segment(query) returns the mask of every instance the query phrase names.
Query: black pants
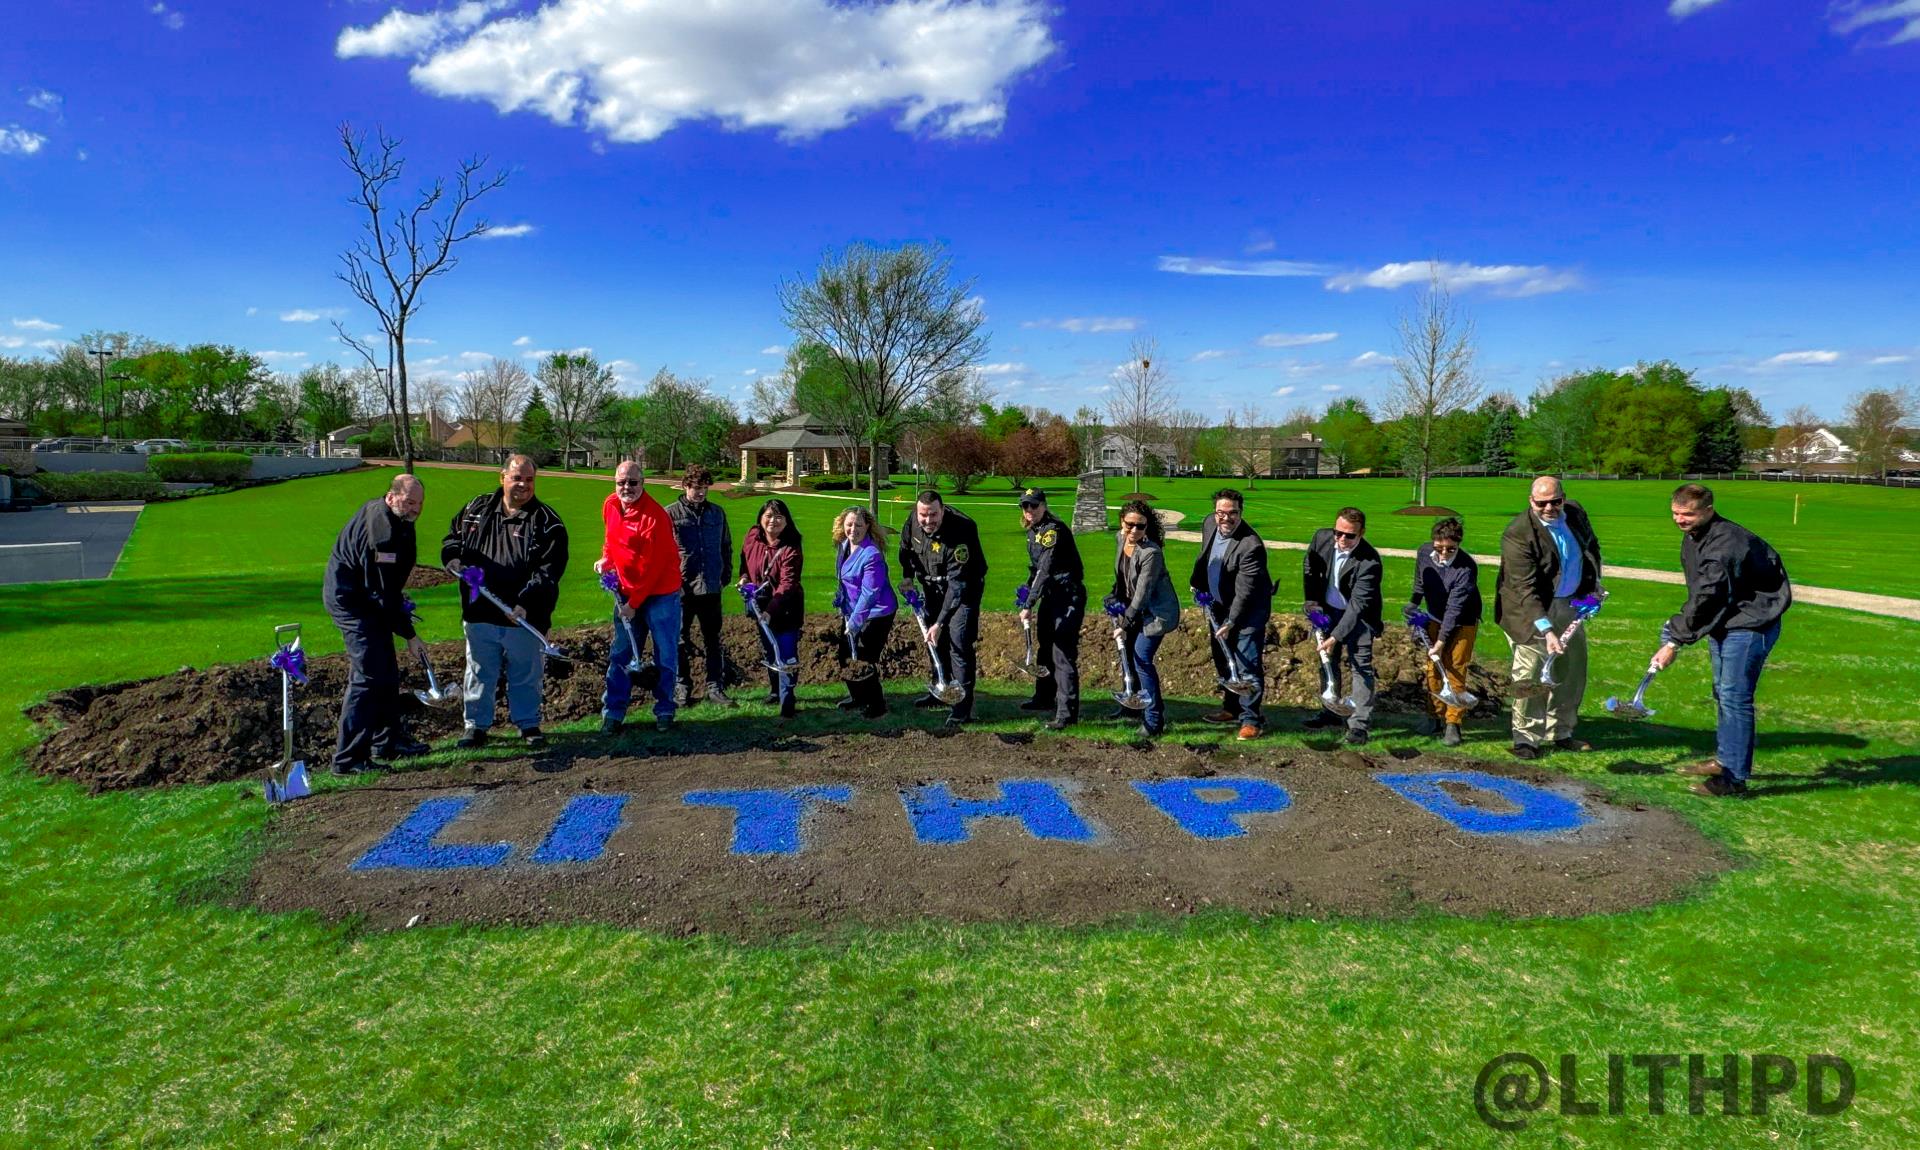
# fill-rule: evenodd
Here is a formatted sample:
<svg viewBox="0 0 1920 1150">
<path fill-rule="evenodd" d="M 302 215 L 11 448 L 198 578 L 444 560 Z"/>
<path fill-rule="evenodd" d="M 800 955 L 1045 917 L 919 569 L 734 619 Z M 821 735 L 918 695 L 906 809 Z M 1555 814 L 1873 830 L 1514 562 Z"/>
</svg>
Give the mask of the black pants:
<svg viewBox="0 0 1920 1150">
<path fill-rule="evenodd" d="M 871 665 L 873 673 L 862 677 L 849 677 L 846 682 L 850 698 L 867 718 L 877 718 L 888 713 L 883 684 L 878 665 L 895 621 L 895 615 L 890 613 L 869 618 L 864 622 L 854 645 L 854 660 Z"/>
<path fill-rule="evenodd" d="M 979 603 L 962 601 L 947 618 L 935 648 L 949 681 L 961 685 L 964 690 L 963 698 L 950 709 L 949 717 L 967 720 L 973 718 L 977 669 L 977 641 L 979 621 Z M 929 590 L 928 595 L 929 605 L 934 608 L 945 595 Z"/>
<path fill-rule="evenodd" d="M 696 595 L 683 593 L 679 661 L 679 681 L 687 690 L 691 701 L 692 685 L 690 652 L 696 620 L 702 633 L 706 680 L 709 688 L 721 688 L 725 685 L 724 658 L 721 635 L 721 594 Z"/>
<path fill-rule="evenodd" d="M 400 717 L 398 694 L 400 679 L 392 629 L 382 623 L 335 614 L 334 621 L 341 632 L 350 664 L 350 674 L 341 709 L 337 746 L 333 761 L 337 766 L 365 763 L 384 753 L 390 745 L 409 739 Z"/>
<path fill-rule="evenodd" d="M 1080 700 L 1077 664 L 1086 599 L 1085 586 L 1050 584 L 1043 593 L 1039 607 L 1032 617 L 1036 660 L 1041 666 L 1051 668 L 1051 674 L 1036 677 L 1033 697 L 1036 702 L 1053 704 L 1057 717 L 1069 721 L 1077 720 Z"/>
</svg>

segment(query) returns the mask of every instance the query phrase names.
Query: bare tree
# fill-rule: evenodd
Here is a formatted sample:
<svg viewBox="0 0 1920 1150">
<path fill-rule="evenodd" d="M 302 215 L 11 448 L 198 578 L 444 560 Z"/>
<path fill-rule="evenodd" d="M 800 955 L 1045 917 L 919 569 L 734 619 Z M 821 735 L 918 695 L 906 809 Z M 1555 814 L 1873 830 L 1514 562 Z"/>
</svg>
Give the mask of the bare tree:
<svg viewBox="0 0 1920 1150">
<path fill-rule="evenodd" d="M 1258 477 L 1269 473 L 1272 465 L 1272 430 L 1265 425 L 1266 415 L 1257 405 L 1250 401 L 1228 416 L 1226 423 L 1226 443 L 1228 456 L 1235 474 L 1246 480 L 1251 487 Z"/>
<path fill-rule="evenodd" d="M 1184 408 L 1173 412 L 1167 419 L 1167 436 L 1174 453 L 1174 463 L 1183 471 L 1193 468 L 1197 446 L 1201 436 L 1210 426 L 1206 415 Z"/>
<path fill-rule="evenodd" d="M 753 381 L 748 406 L 748 415 L 763 426 L 771 427 L 798 413 L 792 375 L 784 370 L 775 374 L 761 376 Z"/>
<path fill-rule="evenodd" d="M 1174 396 L 1172 385 L 1158 352 L 1157 340 L 1145 337 L 1135 339 L 1130 346 L 1128 358 L 1114 372 L 1112 389 L 1107 404 L 1107 412 L 1113 431 L 1129 441 L 1135 493 L 1140 490 L 1140 479 L 1147 446 L 1163 433 L 1173 413 Z"/>
<path fill-rule="evenodd" d="M 1811 407 L 1803 404 L 1795 407 L 1785 413 L 1782 425 L 1776 430 L 1772 458 L 1775 463 L 1790 467 L 1799 472 L 1816 455 L 1818 442 L 1814 437 L 1823 424 Z"/>
<path fill-rule="evenodd" d="M 1081 406 L 1076 411 L 1072 421 L 1072 425 L 1079 450 L 1079 465 L 1082 472 L 1098 470 L 1104 465 L 1097 456 L 1106 431 L 1102 419 L 1102 413 L 1090 406 Z"/>
<path fill-rule="evenodd" d="M 987 341 L 981 330 L 985 318 L 969 282 L 952 283 L 951 262 L 938 246 L 911 244 L 887 251 L 856 243 L 824 260 L 811 280 L 783 283 L 779 296 L 788 326 L 802 339 L 823 346 L 841 367 L 872 459 L 878 460 L 880 446 L 897 438 L 903 416 L 948 377 L 969 371 L 985 354 Z M 878 467 L 869 468 L 869 508 L 878 515 Z"/>
<path fill-rule="evenodd" d="M 555 425 L 563 444 L 562 458 L 564 470 L 572 471 L 573 450 L 579 438 L 600 422 L 616 393 L 613 370 L 601 365 L 591 354 L 556 352 L 541 363 L 538 372 L 538 381 L 545 390 Z"/>
<path fill-rule="evenodd" d="M 1904 448 L 1904 425 L 1916 415 L 1915 395 L 1908 387 L 1891 389 L 1873 389 L 1858 393 L 1850 398 L 1845 412 L 1855 454 L 1855 469 L 1858 474 L 1881 476 L 1901 461 Z"/>
<path fill-rule="evenodd" d="M 1447 415 L 1471 406 L 1478 398 L 1481 390 L 1473 374 L 1474 322 L 1457 306 L 1432 266 L 1428 287 L 1400 317 L 1396 326 L 1395 380 L 1382 406 L 1387 416 L 1400 422 L 1402 457 L 1408 472 L 1416 478 L 1415 501 L 1426 506 L 1428 478 L 1437 465 L 1439 424 Z"/>
<path fill-rule="evenodd" d="M 409 420 L 406 327 L 423 305 L 419 294 L 426 281 L 453 269 L 455 245 L 485 234 L 490 227 L 484 218 L 465 219 L 482 196 L 506 183 L 506 172 L 484 175 L 485 157 L 472 157 L 460 163 L 450 197 L 444 180 L 436 178 L 422 188 L 411 208 L 388 205 L 385 196 L 403 171 L 404 161 L 398 153 L 400 143 L 376 127 L 372 143 L 344 122 L 339 130 L 346 164 L 358 183 L 357 192 L 349 201 L 364 211 L 363 234 L 340 257 L 344 267 L 335 275 L 379 317 L 393 367 L 397 410 L 396 441 L 401 447 L 404 470 L 412 471 L 414 451 Z"/>
<path fill-rule="evenodd" d="M 705 381 L 680 378 L 663 366 L 655 374 L 646 386 L 648 425 L 646 439 L 650 446 L 665 446 L 669 452 L 667 466 L 669 473 L 677 467 L 678 447 L 690 438 L 712 399 Z"/>
<path fill-rule="evenodd" d="M 1320 417 L 1311 406 L 1297 405 L 1285 414 L 1276 428 L 1276 433 L 1288 436 L 1296 436 L 1310 433 Z"/>
<path fill-rule="evenodd" d="M 519 363 L 496 357 L 483 367 L 462 374 L 455 395 L 463 423 L 471 428 L 476 444 L 484 451 L 493 451 L 497 461 L 504 461 L 510 440 L 509 431 L 525 408 L 532 391 L 532 378 Z"/>
</svg>

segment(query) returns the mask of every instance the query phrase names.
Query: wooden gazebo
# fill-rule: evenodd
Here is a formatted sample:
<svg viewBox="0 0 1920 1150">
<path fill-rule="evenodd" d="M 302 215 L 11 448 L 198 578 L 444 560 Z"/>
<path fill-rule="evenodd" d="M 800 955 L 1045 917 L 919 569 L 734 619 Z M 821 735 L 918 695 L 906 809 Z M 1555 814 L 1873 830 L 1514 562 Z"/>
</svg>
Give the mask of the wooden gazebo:
<svg viewBox="0 0 1920 1150">
<path fill-rule="evenodd" d="M 819 470 L 832 471 L 836 465 L 850 471 L 856 446 L 849 437 L 835 432 L 823 421 L 803 413 L 781 422 L 770 432 L 741 446 L 741 483 L 753 483 L 757 477 L 757 455 L 784 452 L 787 485 L 797 484 L 804 464 L 816 464 Z"/>
</svg>

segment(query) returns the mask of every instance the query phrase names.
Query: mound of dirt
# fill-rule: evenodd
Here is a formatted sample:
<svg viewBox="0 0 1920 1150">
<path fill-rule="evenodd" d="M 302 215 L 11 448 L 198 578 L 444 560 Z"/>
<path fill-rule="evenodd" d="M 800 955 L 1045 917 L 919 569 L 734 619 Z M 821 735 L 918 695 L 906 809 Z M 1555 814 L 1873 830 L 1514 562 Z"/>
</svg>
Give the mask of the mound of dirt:
<svg viewBox="0 0 1920 1150">
<path fill-rule="evenodd" d="M 457 581 L 455 577 L 442 568 L 425 564 L 418 564 L 411 571 L 404 585 L 408 589 L 428 588 L 452 583 Z"/>
<path fill-rule="evenodd" d="M 1460 513 L 1453 509 L 1442 506 L 1418 505 L 1413 505 L 1391 512 L 1396 515 L 1413 516 L 1423 516 L 1439 518 L 1446 517 L 1459 517 Z"/>
<path fill-rule="evenodd" d="M 74 778 L 93 791 L 238 779 L 260 771 L 279 758 L 281 744 L 280 675 L 262 658 L 249 663 L 183 670 L 158 678 L 57 691 L 28 712 L 35 721 L 57 728 L 28 754 L 28 762 L 41 773 Z M 578 660 L 576 673 L 564 679 L 549 672 L 544 685 L 544 722 L 584 719 L 600 712 L 611 630 L 602 626 L 559 630 L 554 638 Z M 1317 708 L 1319 664 L 1310 629 L 1300 617 L 1275 616 L 1266 638 L 1267 709 Z M 308 685 L 294 689 L 296 756 L 312 766 L 330 761 L 348 670 L 344 654 L 310 659 Z M 1209 642 L 1197 609 L 1190 609 L 1156 658 L 1169 696 L 1201 698 L 1217 695 Z M 1413 712 L 1425 706 L 1424 659 L 1402 628 L 1390 628 L 1375 644 L 1381 711 Z M 1082 689 L 1091 715 L 1120 683 L 1117 654 L 1105 616 L 1087 618 L 1082 635 Z M 844 645 L 835 615 L 809 615 L 798 648 L 802 683 L 838 682 Z M 1015 615 L 986 614 L 979 645 L 981 678 L 1028 681 L 1017 670 L 1025 643 Z M 896 693 L 924 684 L 929 665 L 916 627 L 908 615 L 895 624 L 880 667 Z M 756 631 L 749 620 L 734 615 L 723 620 L 728 680 L 754 690 L 766 683 Z M 432 740 L 459 734 L 461 710 L 422 707 L 409 692 L 426 684 L 418 669 L 403 660 L 403 704 L 416 737 Z M 456 690 L 465 664 L 464 645 L 458 641 L 428 645 L 438 676 Z M 1483 699 L 1476 715 L 1496 715 L 1506 678 L 1475 665 L 1468 686 Z M 498 693 L 496 724 L 507 727 L 505 687 Z M 704 659 L 691 651 L 694 682 L 705 682 Z"/>
<path fill-rule="evenodd" d="M 825 734 L 721 754 L 692 732 L 644 741 L 694 753 L 483 764 L 392 776 L 377 785 L 330 790 L 282 809 L 271 824 L 268 847 L 235 902 L 273 912 L 313 910 L 330 919 L 358 918 L 377 930 L 424 923 L 604 922 L 668 933 L 761 938 L 851 923 L 882 925 L 925 919 L 1091 923 L 1136 914 L 1176 917 L 1214 906 L 1260 913 L 1342 913 L 1396 917 L 1437 910 L 1458 915 L 1563 916 L 1615 912 L 1675 898 L 1730 865 L 1728 857 L 1672 811 L 1615 805 L 1585 784 L 1526 767 L 1311 752 L 1160 745 L 1133 751 L 1071 739 L 1027 741 L 971 732 L 944 739 L 912 729 L 890 739 Z M 1582 825 L 1550 834 L 1472 833 L 1400 794 L 1375 774 L 1462 770 L 1528 783 L 1578 807 Z M 1015 818 L 982 818 L 935 842 L 917 834 L 910 797 L 939 782 L 960 802 L 1003 797 L 1011 780 L 1042 780 L 1086 827 L 1080 838 L 1042 837 Z M 1203 839 L 1185 830 L 1136 785 L 1177 780 L 1245 780 L 1285 790 L 1286 804 L 1240 818 L 1242 834 Z M 843 787 L 805 816 L 786 852 L 734 853 L 736 813 L 698 791 Z M 368 854 L 432 800 L 455 809 L 418 845 L 493 852 L 489 861 L 416 866 L 392 855 L 372 866 Z M 594 845 L 559 863 L 541 861 L 534 845 L 553 841 L 559 815 L 584 796 L 616 813 Z M 1431 785 L 1471 812 L 1517 811 L 1500 793 L 1443 774 Z"/>
</svg>

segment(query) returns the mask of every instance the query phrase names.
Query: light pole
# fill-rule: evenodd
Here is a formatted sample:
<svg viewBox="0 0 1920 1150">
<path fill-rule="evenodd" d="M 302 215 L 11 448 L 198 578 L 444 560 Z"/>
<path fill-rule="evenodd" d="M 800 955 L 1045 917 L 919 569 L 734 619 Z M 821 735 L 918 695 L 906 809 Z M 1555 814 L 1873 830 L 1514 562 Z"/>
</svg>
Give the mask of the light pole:
<svg viewBox="0 0 1920 1150">
<path fill-rule="evenodd" d="M 113 358 L 113 351 L 103 348 L 99 349 L 86 348 L 84 353 L 99 360 L 100 382 L 101 433 L 103 440 L 107 437 L 108 428 L 107 419 L 106 374 L 105 370 L 108 359 Z"/>
<path fill-rule="evenodd" d="M 123 410 L 125 384 L 133 381 L 134 377 L 124 372 L 115 372 L 109 378 L 113 381 L 123 384 L 116 396 L 113 406 L 114 421 L 121 424 L 124 431 L 124 408 Z"/>
</svg>

